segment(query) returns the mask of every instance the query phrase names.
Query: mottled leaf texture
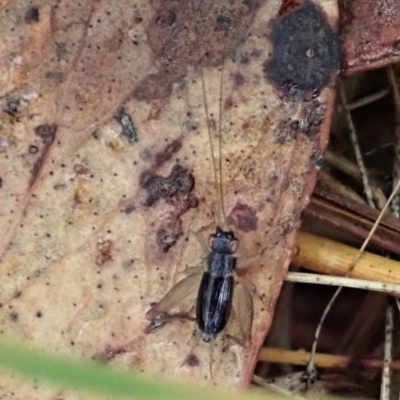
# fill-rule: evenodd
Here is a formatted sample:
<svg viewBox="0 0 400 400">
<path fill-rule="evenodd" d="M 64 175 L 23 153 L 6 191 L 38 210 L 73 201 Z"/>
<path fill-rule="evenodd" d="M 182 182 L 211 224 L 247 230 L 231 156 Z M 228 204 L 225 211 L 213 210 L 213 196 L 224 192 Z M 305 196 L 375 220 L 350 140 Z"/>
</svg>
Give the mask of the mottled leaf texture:
<svg viewBox="0 0 400 400">
<path fill-rule="evenodd" d="M 36 1 L 0 1 L 0 107 L 0 275 L 1 331 L 31 342 L 41 348 L 122 364 L 127 368 L 159 372 L 172 377 L 209 379 L 209 345 L 201 342 L 192 347 L 194 301 L 181 302 L 175 311 L 179 316 L 149 333 L 146 312 L 185 276 L 185 267 L 203 265 L 206 254 L 194 233 L 202 228 L 203 238 L 214 231 L 220 207 L 210 150 L 210 131 L 218 169 L 219 99 L 222 92 L 222 187 L 227 220 L 239 241 L 238 264 L 255 259 L 241 275 L 256 288 L 251 344 L 245 348 L 227 337 L 229 327 L 218 337 L 213 352 L 213 379 L 233 387 L 249 383 L 259 350 L 270 326 L 275 303 L 288 266 L 301 212 L 307 204 L 316 179 L 315 166 L 327 144 L 339 54 L 335 29 L 337 14 L 336 1 L 192 1 Z M 13 391 L 21 398 L 54 398 L 54 393 L 24 384 L 2 371 L 1 395 Z"/>
</svg>

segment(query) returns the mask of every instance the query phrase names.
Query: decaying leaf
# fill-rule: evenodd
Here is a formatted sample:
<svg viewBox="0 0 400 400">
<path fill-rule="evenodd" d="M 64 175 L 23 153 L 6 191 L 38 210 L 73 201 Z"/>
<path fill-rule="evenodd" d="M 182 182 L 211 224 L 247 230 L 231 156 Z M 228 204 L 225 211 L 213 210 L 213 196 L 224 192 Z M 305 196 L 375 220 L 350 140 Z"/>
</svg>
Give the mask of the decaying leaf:
<svg viewBox="0 0 400 400">
<path fill-rule="evenodd" d="M 367 0 L 360 0 L 362 1 L 352 2 L 345 1 L 340 3 L 340 24 L 342 28 L 341 36 L 343 56 L 342 65 L 342 72 L 349 75 L 383 67 L 398 62 L 400 55 L 400 50 L 397 24 L 400 14 L 400 6 L 398 2 L 371 2 Z"/>
<path fill-rule="evenodd" d="M 169 1 L 135 2 L 42 2 L 34 7 L 25 1 L 1 3 L 1 103 L 0 138 L 1 304 L 1 330 L 33 342 L 38 346 L 121 363 L 134 368 L 199 379 L 208 376 L 208 345 L 199 343 L 194 362 L 186 362 L 195 325 L 191 319 L 174 320 L 152 333 L 147 333 L 146 311 L 183 277 L 184 267 L 203 264 L 205 254 L 193 233 L 215 221 L 214 216 L 219 208 L 207 124 L 214 142 L 214 154 L 218 166 L 219 99 L 222 92 L 222 156 L 223 196 L 227 217 L 240 243 L 238 257 L 243 260 L 260 255 L 244 275 L 257 289 L 251 347 L 245 349 L 221 335 L 214 351 L 213 378 L 229 385 L 243 385 L 250 382 L 259 349 L 270 326 L 276 299 L 286 272 L 301 211 L 305 208 L 315 183 L 315 167 L 327 144 L 339 50 L 334 28 L 337 20 L 336 1 L 258 2 Z"/>
</svg>

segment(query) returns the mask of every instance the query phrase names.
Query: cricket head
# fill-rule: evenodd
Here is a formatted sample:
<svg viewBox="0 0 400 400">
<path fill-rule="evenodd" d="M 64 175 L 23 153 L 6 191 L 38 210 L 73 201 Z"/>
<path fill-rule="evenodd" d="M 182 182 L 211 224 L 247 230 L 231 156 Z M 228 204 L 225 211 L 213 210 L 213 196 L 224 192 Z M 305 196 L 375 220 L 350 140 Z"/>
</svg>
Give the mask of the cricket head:
<svg viewBox="0 0 400 400">
<path fill-rule="evenodd" d="M 209 242 L 209 246 L 211 250 L 219 253 L 228 254 L 234 254 L 238 247 L 238 240 L 234 235 L 233 231 L 225 231 L 218 226 L 217 226 L 216 230 L 214 234 L 210 235 Z"/>
</svg>

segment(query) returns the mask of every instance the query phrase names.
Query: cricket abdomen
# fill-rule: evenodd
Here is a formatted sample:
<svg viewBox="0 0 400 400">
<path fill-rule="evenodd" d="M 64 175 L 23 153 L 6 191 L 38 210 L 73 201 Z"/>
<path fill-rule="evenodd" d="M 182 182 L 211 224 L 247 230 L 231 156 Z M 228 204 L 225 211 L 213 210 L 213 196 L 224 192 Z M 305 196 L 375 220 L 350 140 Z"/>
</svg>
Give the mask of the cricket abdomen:
<svg viewBox="0 0 400 400">
<path fill-rule="evenodd" d="M 203 275 L 200 285 L 197 299 L 196 312 L 196 318 L 198 327 L 201 332 L 204 341 L 209 341 L 213 339 L 225 328 L 231 312 L 234 284 L 234 280 L 233 273 L 229 275 L 217 275 L 207 270 Z"/>
</svg>

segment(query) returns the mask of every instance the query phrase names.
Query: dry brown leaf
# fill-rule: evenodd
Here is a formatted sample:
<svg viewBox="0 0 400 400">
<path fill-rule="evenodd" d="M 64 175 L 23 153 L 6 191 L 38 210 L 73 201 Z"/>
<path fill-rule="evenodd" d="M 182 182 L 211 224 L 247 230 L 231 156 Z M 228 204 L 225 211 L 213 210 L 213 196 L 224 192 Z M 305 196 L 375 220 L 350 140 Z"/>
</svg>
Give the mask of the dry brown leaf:
<svg viewBox="0 0 400 400">
<path fill-rule="evenodd" d="M 369 70 L 381 68 L 393 63 L 398 63 L 400 56 L 400 50 L 397 21 L 400 15 L 400 4 L 398 1 L 390 2 L 377 2 L 366 0 L 360 0 L 358 1 L 344 1 L 340 2 L 340 20 L 341 30 L 342 52 L 343 57 L 342 64 L 342 72 L 349 75 Z"/>
<path fill-rule="evenodd" d="M 250 382 L 259 349 L 271 323 L 274 306 L 288 266 L 301 211 L 308 202 L 316 179 L 315 166 L 327 145 L 337 58 L 336 38 L 331 27 L 337 23 L 336 1 L 320 1 L 318 7 L 309 2 L 237 2 L 124 2 L 40 2 L 36 8 L 23 1 L 1 3 L 1 101 L 0 152 L 1 295 L 1 330 L 33 342 L 40 347 L 106 360 L 113 359 L 129 367 L 150 371 L 161 371 L 170 376 L 189 376 L 198 379 L 208 375 L 208 345 L 199 343 L 194 366 L 181 365 L 189 351 L 194 321 L 173 321 L 150 335 L 145 333 L 145 312 L 181 278 L 184 266 L 201 264 L 205 254 L 191 230 L 197 230 L 215 221 L 212 215 L 219 207 L 211 161 L 202 88 L 203 74 L 213 136 L 217 138 L 221 71 L 223 65 L 223 88 L 222 154 L 224 205 L 240 243 L 239 257 L 246 258 L 265 252 L 245 274 L 256 286 L 264 304 L 255 296 L 255 316 L 251 348 L 244 349 L 232 341 L 217 340 L 213 366 L 214 378 L 231 386 Z M 277 55 L 282 49 L 296 53 L 281 64 Z M 14 386 L 4 378 L 5 388 Z M 299 41 L 288 45 L 288 37 Z M 317 27 L 320 39 L 310 27 Z"/>
</svg>

